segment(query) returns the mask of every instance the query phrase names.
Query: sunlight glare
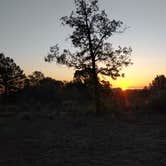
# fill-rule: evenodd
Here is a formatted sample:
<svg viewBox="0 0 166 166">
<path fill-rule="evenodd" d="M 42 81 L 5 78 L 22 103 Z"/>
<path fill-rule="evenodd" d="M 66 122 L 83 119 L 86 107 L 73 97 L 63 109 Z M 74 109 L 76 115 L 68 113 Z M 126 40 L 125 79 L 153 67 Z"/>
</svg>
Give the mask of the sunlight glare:
<svg viewBox="0 0 166 166">
<path fill-rule="evenodd" d="M 125 91 L 128 89 L 124 87 L 123 86 L 122 90 Z"/>
</svg>

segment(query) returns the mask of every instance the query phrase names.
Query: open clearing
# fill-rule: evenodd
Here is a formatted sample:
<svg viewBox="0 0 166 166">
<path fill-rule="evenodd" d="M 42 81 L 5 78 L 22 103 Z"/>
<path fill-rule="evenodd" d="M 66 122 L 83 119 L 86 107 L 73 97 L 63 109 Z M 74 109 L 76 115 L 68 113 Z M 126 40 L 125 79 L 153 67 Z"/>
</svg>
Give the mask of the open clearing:
<svg viewBox="0 0 166 166">
<path fill-rule="evenodd" d="M 166 127 L 164 123 L 158 123 L 159 119 L 153 124 L 153 120 L 149 123 L 130 123 L 113 119 L 108 117 L 85 117 L 81 118 L 57 118 L 53 120 L 43 119 L 33 119 L 28 121 L 24 120 L 13 120 L 9 119 L 4 122 L 1 121 L 0 126 L 0 165 L 3 166 L 73 166 L 126 166 L 162 166 L 166 165 L 166 158 L 164 154 L 166 143 L 165 135 Z"/>
</svg>

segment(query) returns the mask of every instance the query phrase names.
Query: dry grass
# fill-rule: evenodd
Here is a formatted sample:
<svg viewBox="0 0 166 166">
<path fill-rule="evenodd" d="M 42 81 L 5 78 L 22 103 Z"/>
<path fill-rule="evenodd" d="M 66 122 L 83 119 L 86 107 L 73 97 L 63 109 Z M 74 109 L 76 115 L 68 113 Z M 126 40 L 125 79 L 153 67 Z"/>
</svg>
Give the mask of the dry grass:
<svg viewBox="0 0 166 166">
<path fill-rule="evenodd" d="M 9 120 L 1 124 L 0 128 L 1 132 L 0 143 L 0 165 L 5 166 L 54 166 L 72 166 L 76 165 L 83 166 L 93 166 L 91 165 L 100 166 L 108 166 L 112 165 L 119 166 L 125 166 L 123 165 L 132 166 L 159 166 L 166 165 L 166 162 L 164 154 L 165 138 L 165 128 L 158 125 L 144 125 L 142 122 L 141 125 L 132 123 L 128 123 L 120 121 L 108 116 L 106 117 L 98 117 L 91 116 L 87 117 L 83 117 L 75 119 L 71 118 L 57 118 L 53 120 L 44 119 L 32 120 L 28 121 L 24 120 Z"/>
</svg>

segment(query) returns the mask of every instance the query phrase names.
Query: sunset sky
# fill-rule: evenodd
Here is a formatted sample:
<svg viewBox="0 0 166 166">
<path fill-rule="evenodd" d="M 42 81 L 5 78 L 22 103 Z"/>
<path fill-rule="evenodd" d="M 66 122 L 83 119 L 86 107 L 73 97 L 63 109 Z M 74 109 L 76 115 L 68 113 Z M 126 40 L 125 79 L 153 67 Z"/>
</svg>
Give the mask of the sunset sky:
<svg viewBox="0 0 166 166">
<path fill-rule="evenodd" d="M 0 0 L 0 52 L 3 52 L 5 55 L 13 58 L 17 64 L 19 64 L 26 74 L 28 74 L 36 70 L 43 72 L 46 76 L 50 76 L 56 79 L 65 80 L 71 80 L 73 76 L 73 70 L 53 63 L 51 64 L 44 62 L 44 58 L 47 54 L 49 50 L 49 47 L 59 43 L 61 48 L 71 48 L 71 43 L 67 39 L 71 31 L 68 27 L 63 27 L 59 19 L 63 16 L 69 15 L 74 8 L 74 0 Z M 110 18 L 120 20 L 130 27 L 122 34 L 116 34 L 109 39 L 115 48 L 119 45 L 124 46 L 131 46 L 133 50 L 132 57 L 133 65 L 123 70 L 125 73 L 125 78 L 121 78 L 116 81 L 110 80 L 114 87 L 129 88 L 140 88 L 148 85 L 157 74 L 166 74 L 166 0 L 99 0 L 99 5 L 101 9 L 105 9 Z"/>
</svg>

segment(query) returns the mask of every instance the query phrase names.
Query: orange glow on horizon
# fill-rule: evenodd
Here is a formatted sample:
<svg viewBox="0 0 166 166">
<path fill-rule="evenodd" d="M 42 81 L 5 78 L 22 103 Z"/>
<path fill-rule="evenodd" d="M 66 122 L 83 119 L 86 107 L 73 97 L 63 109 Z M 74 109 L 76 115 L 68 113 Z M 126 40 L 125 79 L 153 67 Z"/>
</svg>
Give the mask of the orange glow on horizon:
<svg viewBox="0 0 166 166">
<path fill-rule="evenodd" d="M 125 91 L 129 88 L 122 88 L 123 91 Z"/>
<path fill-rule="evenodd" d="M 117 78 L 117 80 L 112 80 L 111 78 L 107 77 L 102 77 L 101 75 L 100 79 L 103 80 L 109 81 L 112 86 L 110 87 L 116 88 L 120 88 L 125 91 L 125 90 L 130 89 L 141 89 L 145 87 L 146 86 L 148 86 L 151 81 L 152 81 L 156 74 L 147 75 L 143 76 L 145 75 L 134 74 L 134 72 L 129 73 L 129 71 L 127 75 L 127 76 L 123 78 Z M 49 70 L 47 67 L 47 63 L 44 69 L 45 70 L 38 70 L 42 72 L 43 72 L 46 77 L 52 77 L 53 79 L 60 80 L 64 81 L 64 80 L 68 81 L 72 81 L 74 73 L 74 70 L 64 67 L 62 67 L 51 65 L 52 69 L 51 67 L 52 70 Z M 31 72 L 30 70 L 26 72 L 27 75 L 32 73 Z M 48 65 L 50 65 L 49 63 Z"/>
<path fill-rule="evenodd" d="M 141 89 L 148 85 L 150 83 L 150 79 L 149 81 L 147 80 L 140 80 L 134 79 L 120 78 L 116 79 L 118 80 L 106 79 L 106 78 L 103 80 L 109 81 L 113 88 L 120 88 L 124 91 L 128 89 Z M 57 80 L 61 80 L 64 81 L 64 80 L 68 81 L 72 81 L 72 76 L 73 72 L 71 75 L 67 75 L 66 77 L 66 73 L 64 76 L 62 73 L 49 73 L 51 74 L 46 73 L 46 76 L 49 76 Z M 103 79 L 102 77 L 101 79 Z"/>
<path fill-rule="evenodd" d="M 121 88 L 122 90 L 133 89 L 142 89 L 146 86 L 148 86 L 151 81 L 151 80 L 150 76 L 149 78 L 147 77 L 146 79 L 142 78 L 136 78 L 135 76 L 131 76 L 127 78 L 119 78 L 116 80 L 109 79 L 108 81 L 109 81 L 113 88 Z"/>
</svg>

